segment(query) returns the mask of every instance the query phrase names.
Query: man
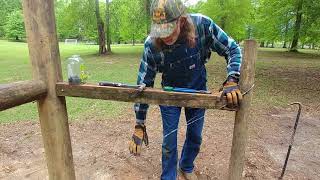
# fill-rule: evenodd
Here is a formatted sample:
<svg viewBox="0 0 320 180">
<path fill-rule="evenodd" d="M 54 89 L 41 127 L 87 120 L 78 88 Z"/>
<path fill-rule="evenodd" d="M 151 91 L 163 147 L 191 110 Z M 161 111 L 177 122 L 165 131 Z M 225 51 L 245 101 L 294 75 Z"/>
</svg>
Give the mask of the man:
<svg viewBox="0 0 320 180">
<path fill-rule="evenodd" d="M 154 0 L 151 5 L 151 14 L 152 18 L 151 33 L 145 42 L 143 55 L 140 66 L 137 84 L 144 84 L 148 87 L 153 87 L 156 73 L 161 71 L 162 75 L 162 86 L 180 87 L 201 90 L 207 90 L 206 82 L 207 78 L 205 63 L 210 57 L 211 51 L 215 51 L 220 55 L 225 57 L 227 64 L 227 76 L 226 80 L 223 84 L 223 90 L 222 95 L 227 96 L 228 104 L 228 108 L 235 108 L 239 106 L 242 96 L 238 85 L 240 74 L 240 69 L 242 58 L 240 47 L 222 30 L 209 18 L 199 14 L 186 14 L 186 8 L 180 0 Z M 199 152 L 202 139 L 202 131 L 205 113 L 205 109 L 193 108 L 185 108 L 185 113 L 187 125 L 186 139 L 182 151 L 178 166 L 177 137 L 177 131 L 179 119 L 181 112 L 181 107 L 169 106 L 160 105 L 163 127 L 162 164 L 162 172 L 161 179 L 175 180 L 177 176 L 177 168 L 185 179 L 196 179 L 194 172 L 194 161 Z M 148 140 L 145 122 L 148 104 L 135 104 L 136 122 L 135 129 L 129 147 L 130 152 L 136 155 L 140 154 L 143 141 L 147 146 Z"/>
</svg>

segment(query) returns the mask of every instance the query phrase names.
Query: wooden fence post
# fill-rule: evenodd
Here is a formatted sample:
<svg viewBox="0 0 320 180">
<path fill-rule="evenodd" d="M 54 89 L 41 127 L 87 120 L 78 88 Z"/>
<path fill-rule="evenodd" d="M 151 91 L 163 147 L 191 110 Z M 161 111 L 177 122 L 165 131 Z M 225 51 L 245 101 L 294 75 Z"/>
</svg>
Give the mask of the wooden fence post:
<svg viewBox="0 0 320 180">
<path fill-rule="evenodd" d="M 228 180 L 240 180 L 242 176 L 245 159 L 245 152 L 247 139 L 248 135 L 247 128 L 247 123 L 249 118 L 252 94 L 252 90 L 244 96 L 240 110 L 236 112 L 234 127 L 232 146 L 231 151 L 231 155 L 229 167 L 229 175 Z M 246 40 L 244 44 L 244 48 L 243 61 L 241 69 L 240 87 L 243 92 L 251 88 L 254 83 L 255 69 L 255 63 L 257 56 L 257 45 L 256 41 L 252 40 Z"/>
<path fill-rule="evenodd" d="M 57 97 L 55 87 L 57 81 L 62 81 L 61 63 L 56 30 L 56 25 L 54 11 L 54 0 L 23 0 L 23 11 L 29 49 L 29 53 L 32 65 L 33 73 L 33 78 L 45 82 L 48 91 L 45 97 L 38 101 L 38 108 L 41 128 L 49 176 L 49 180 L 74 180 L 75 177 L 70 137 L 69 130 L 68 121 L 65 98 L 63 97 Z"/>
</svg>

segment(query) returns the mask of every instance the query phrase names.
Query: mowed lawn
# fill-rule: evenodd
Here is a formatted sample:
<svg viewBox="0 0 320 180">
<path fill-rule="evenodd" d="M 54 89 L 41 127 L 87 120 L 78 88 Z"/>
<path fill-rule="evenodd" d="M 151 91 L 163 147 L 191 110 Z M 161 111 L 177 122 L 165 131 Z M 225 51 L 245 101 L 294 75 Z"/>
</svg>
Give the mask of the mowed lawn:
<svg viewBox="0 0 320 180">
<path fill-rule="evenodd" d="M 96 55 L 98 46 L 88 45 L 65 45 L 61 42 L 60 46 L 60 50 L 62 65 L 63 77 L 65 81 L 67 80 L 66 75 L 66 59 L 72 55 L 79 54 L 85 61 L 86 67 L 90 75 L 88 82 L 92 83 L 96 83 L 102 80 L 127 83 L 136 83 L 137 69 L 143 45 L 131 46 L 116 46 L 112 47 L 114 54 L 102 57 Z M 3 41 L 0 41 L 0 84 L 24 80 L 28 80 L 32 78 L 32 70 L 28 55 L 27 43 L 19 43 Z M 126 113 L 133 108 L 131 103 L 115 102 L 108 101 L 77 98 L 71 98 L 67 97 L 67 108 L 70 120 L 100 119 L 114 117 L 122 113 Z M 0 123 L 29 120 L 36 120 L 38 119 L 36 103 L 31 103 L 0 112 Z"/>
<path fill-rule="evenodd" d="M 318 51 L 308 50 L 301 50 L 301 53 L 288 53 L 283 49 L 259 48 L 258 60 L 256 64 L 256 79 L 253 103 L 254 108 L 264 109 L 272 107 L 281 108 L 285 108 L 289 102 L 299 101 L 306 105 L 306 110 L 312 112 L 320 112 L 319 104 L 320 100 L 319 94 L 320 88 L 320 55 Z M 85 61 L 87 69 L 90 75 L 88 82 L 92 83 L 96 83 L 102 80 L 134 84 L 136 81 L 138 68 L 143 47 L 142 45 L 133 46 L 129 45 L 122 45 L 112 46 L 113 54 L 106 56 L 97 56 L 98 47 L 93 45 L 68 45 L 60 44 L 60 50 L 64 80 L 66 80 L 66 59 L 74 54 L 79 54 Z M 70 120 L 82 120 L 97 119 L 101 120 L 113 118 L 124 115 L 133 115 L 132 103 L 115 102 L 99 100 L 94 100 L 78 98 L 71 98 L 67 97 L 67 107 Z M 28 57 L 28 49 L 26 43 L 19 43 L 0 40 L 0 84 L 31 79 L 32 75 L 31 66 Z M 4 111 L 0 113 L 0 123 L 31 120 L 38 120 L 37 113 L 36 103 L 31 103 Z M 218 90 L 225 77 L 225 60 L 215 54 L 207 65 L 208 73 L 208 83 L 209 89 Z M 156 83 L 156 87 L 160 87 L 160 78 L 159 74 Z"/>
</svg>

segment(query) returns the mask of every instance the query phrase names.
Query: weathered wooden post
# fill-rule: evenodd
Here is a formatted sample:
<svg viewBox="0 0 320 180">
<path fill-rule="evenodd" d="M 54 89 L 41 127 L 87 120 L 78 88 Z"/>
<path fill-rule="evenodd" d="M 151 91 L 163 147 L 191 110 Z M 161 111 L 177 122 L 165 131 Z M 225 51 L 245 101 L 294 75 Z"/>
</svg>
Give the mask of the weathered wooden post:
<svg viewBox="0 0 320 180">
<path fill-rule="evenodd" d="M 236 112 L 234 127 L 232 146 L 231 151 L 231 155 L 229 167 L 229 175 L 228 180 L 240 180 L 242 176 L 243 169 L 245 160 L 245 153 L 247 138 L 248 137 L 247 126 L 248 120 L 249 118 L 252 94 L 252 90 L 244 96 L 242 104 L 239 111 Z M 255 69 L 255 63 L 257 56 L 257 45 L 256 41 L 252 40 L 246 40 L 244 44 L 244 52 L 243 61 L 241 69 L 241 74 L 240 85 L 242 92 L 243 92 L 251 88 L 254 83 Z"/>
<path fill-rule="evenodd" d="M 23 0 L 23 9 L 30 57 L 33 70 L 33 78 L 36 80 L 41 80 L 46 84 L 47 94 L 45 97 L 38 101 L 38 108 L 42 135 L 44 144 L 49 176 L 49 179 L 54 180 L 71 180 L 75 179 L 73 160 L 69 130 L 67 113 L 66 108 L 65 97 L 57 97 L 55 87 L 57 81 L 62 81 L 62 77 L 60 57 L 56 29 L 56 25 L 54 11 L 54 0 Z"/>
</svg>

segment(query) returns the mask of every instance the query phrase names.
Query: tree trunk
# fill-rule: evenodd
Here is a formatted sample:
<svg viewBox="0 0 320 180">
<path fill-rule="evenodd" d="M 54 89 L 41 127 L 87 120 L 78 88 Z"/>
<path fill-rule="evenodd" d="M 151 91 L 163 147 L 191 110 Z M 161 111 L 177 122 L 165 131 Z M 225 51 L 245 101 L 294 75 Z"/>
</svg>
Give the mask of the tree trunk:
<svg viewBox="0 0 320 180">
<path fill-rule="evenodd" d="M 250 25 L 247 30 L 247 37 L 248 39 L 252 39 L 252 28 Z"/>
<path fill-rule="evenodd" d="M 266 42 L 266 47 L 269 48 L 269 41 Z"/>
<path fill-rule="evenodd" d="M 287 48 L 287 42 L 285 40 L 283 43 L 283 48 Z"/>
<path fill-rule="evenodd" d="M 283 48 L 287 48 L 287 39 L 289 24 L 289 20 L 286 24 L 284 38 Z"/>
<path fill-rule="evenodd" d="M 296 0 L 298 1 L 297 4 L 297 9 L 296 20 L 295 25 L 294 34 L 291 47 L 290 50 L 292 52 L 297 52 L 299 37 L 301 27 L 302 19 L 302 14 L 303 14 L 302 10 L 303 0 Z"/>
<path fill-rule="evenodd" d="M 109 0 L 106 0 L 106 23 L 107 39 L 107 48 L 108 52 L 111 52 L 111 43 L 110 28 L 110 4 Z"/>
<path fill-rule="evenodd" d="M 271 43 L 271 48 L 274 48 L 274 42 Z"/>
<path fill-rule="evenodd" d="M 132 41 L 132 45 L 135 46 L 135 34 L 133 32 Z"/>
<path fill-rule="evenodd" d="M 265 41 L 261 41 L 263 42 L 260 42 L 260 47 L 265 47 Z"/>
<path fill-rule="evenodd" d="M 95 12 L 97 21 L 98 37 L 99 49 L 99 53 L 100 55 L 105 54 L 107 54 L 107 52 L 105 38 L 104 24 L 100 16 L 99 7 L 99 0 L 95 0 Z"/>
</svg>

